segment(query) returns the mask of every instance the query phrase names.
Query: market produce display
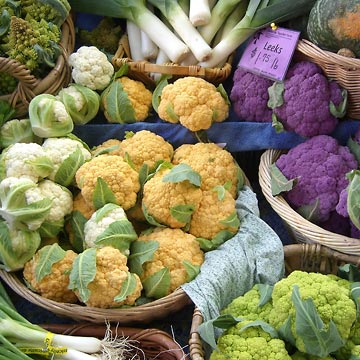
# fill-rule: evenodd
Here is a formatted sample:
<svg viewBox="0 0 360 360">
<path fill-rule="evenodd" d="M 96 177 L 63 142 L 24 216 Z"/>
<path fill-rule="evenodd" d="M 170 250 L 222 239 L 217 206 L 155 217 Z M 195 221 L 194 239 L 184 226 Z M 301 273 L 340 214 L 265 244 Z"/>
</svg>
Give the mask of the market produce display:
<svg viewBox="0 0 360 360">
<path fill-rule="evenodd" d="M 338 275 L 298 270 L 284 276 L 284 249 L 279 234 L 261 219 L 256 194 L 237 158 L 243 156 L 230 151 L 235 142 L 256 140 L 264 143 L 262 149 L 272 148 L 270 136 L 253 132 L 249 137 L 230 124 L 270 125 L 272 135 L 295 136 L 295 141 L 275 145 L 283 151 L 266 170 L 271 172 L 271 197 L 283 201 L 303 219 L 331 233 L 356 241 L 360 237 L 359 184 L 359 160 L 360 129 L 355 120 L 351 131 L 347 126 L 349 111 L 356 103 L 356 90 L 337 76 L 331 76 L 322 63 L 304 54 L 299 46 L 304 40 L 355 63 L 359 55 L 359 3 L 355 1 L 298 0 L 164 1 L 27 0 L 18 2 L 3 0 L 0 15 L 0 56 L 18 62 L 39 79 L 46 78 L 64 56 L 62 67 L 66 74 L 59 89 L 43 87 L 40 93 L 27 91 L 19 78 L 0 68 L 0 272 L 1 279 L 19 294 L 29 294 L 29 301 L 76 320 L 87 318 L 94 322 L 134 321 L 143 308 L 145 322 L 166 316 L 192 302 L 206 320 L 197 331 L 208 349 L 207 360 L 264 358 L 358 360 L 358 269 L 347 264 L 340 268 Z M 300 39 L 289 59 L 282 80 L 239 66 L 237 61 L 246 45 L 267 31 L 276 31 L 283 26 L 293 30 L 302 22 Z M 45 341 L 45 353 L 52 358 L 72 358 L 71 345 L 57 343 L 57 337 L 19 315 L 0 284 L 1 329 L 9 324 L 27 328 L 24 339 L 16 340 L 12 333 L 4 333 L 0 338 L 6 349 L 3 356 L 25 359 L 36 358 L 23 347 L 37 348 Z M 62 44 L 66 21 L 75 22 L 76 45 L 70 44 L 71 52 Z M 93 338 L 96 349 L 73 349 L 90 352 L 81 356 L 88 359 L 107 346 L 103 340 Z M 17 91 L 25 97 L 26 115 L 18 115 Z M 265 51 L 277 52 L 279 45 L 270 44 Z M 83 27 L 81 16 L 95 21 Z M 154 66 L 145 74 L 143 64 Z M 37 342 L 31 345 L 32 330 Z M 230 72 L 221 73 L 230 64 Z M 114 339 L 109 340 L 121 352 Z"/>
</svg>

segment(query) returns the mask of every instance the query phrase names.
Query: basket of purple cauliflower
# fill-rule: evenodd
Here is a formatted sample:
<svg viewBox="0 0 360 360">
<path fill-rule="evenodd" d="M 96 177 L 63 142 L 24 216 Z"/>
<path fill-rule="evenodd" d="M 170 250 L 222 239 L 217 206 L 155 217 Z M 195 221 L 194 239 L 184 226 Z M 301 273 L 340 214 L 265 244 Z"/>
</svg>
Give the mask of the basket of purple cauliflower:
<svg viewBox="0 0 360 360">
<path fill-rule="evenodd" d="M 328 78 L 323 72 L 320 66 L 310 61 L 300 61 L 291 63 L 284 81 L 275 81 L 247 71 L 239 67 L 235 70 L 230 95 L 234 112 L 240 121 L 255 122 L 271 122 L 277 133 L 285 131 L 293 132 L 305 138 L 321 135 L 328 135 L 333 132 L 341 119 L 345 116 L 348 103 L 347 90 L 341 88 L 337 82 Z"/>
<path fill-rule="evenodd" d="M 263 194 L 271 206 L 282 219 L 294 241 L 300 243 L 317 243 L 346 254 L 360 256 L 360 172 L 359 167 L 360 131 L 360 127 L 355 134 L 350 137 L 346 145 L 342 145 L 332 135 L 316 135 L 295 146 L 288 151 L 271 149 L 266 150 L 261 156 L 259 168 L 259 181 Z"/>
</svg>

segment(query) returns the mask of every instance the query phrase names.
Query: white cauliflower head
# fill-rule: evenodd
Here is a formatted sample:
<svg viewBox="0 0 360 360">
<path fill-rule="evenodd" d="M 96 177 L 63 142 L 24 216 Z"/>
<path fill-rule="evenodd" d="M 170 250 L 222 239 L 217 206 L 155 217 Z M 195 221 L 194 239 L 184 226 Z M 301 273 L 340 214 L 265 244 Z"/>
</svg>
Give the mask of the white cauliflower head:
<svg viewBox="0 0 360 360">
<path fill-rule="evenodd" d="M 4 176 L 8 177 L 27 178 L 37 183 L 39 180 L 48 176 L 53 169 L 53 164 L 51 160 L 47 155 L 42 146 L 36 143 L 16 143 L 9 146 L 2 152 L 0 160 L 4 168 Z"/>
<path fill-rule="evenodd" d="M 103 90 L 108 86 L 114 73 L 114 68 L 107 58 L 107 56 L 95 46 L 81 46 L 78 50 L 70 55 L 68 60 L 70 65 L 72 68 L 72 77 L 75 83 L 85 86 L 93 90 Z"/>
<path fill-rule="evenodd" d="M 79 149 L 83 158 L 82 161 L 78 161 L 79 167 L 86 161 L 90 159 L 92 155 L 90 151 L 78 140 L 66 137 L 61 137 L 57 138 L 48 138 L 43 142 L 42 146 L 46 153 L 46 154 L 51 160 L 53 164 L 53 170 L 48 176 L 49 179 L 55 181 L 56 176 L 60 168 L 65 165 L 66 165 L 67 169 L 69 167 L 64 163 L 71 155 L 75 155 L 75 151 Z M 74 178 L 77 169 L 73 169 L 73 173 L 72 178 Z M 65 186 L 70 185 L 67 183 L 60 183 Z M 69 173 L 69 168 L 65 172 Z"/>
<path fill-rule="evenodd" d="M 93 247 L 100 248 L 110 245 L 120 250 L 123 254 L 128 255 L 131 242 L 137 239 L 137 235 L 123 208 L 115 204 L 107 203 L 101 208 L 94 212 L 88 221 L 84 224 L 84 247 L 89 248 Z"/>
</svg>

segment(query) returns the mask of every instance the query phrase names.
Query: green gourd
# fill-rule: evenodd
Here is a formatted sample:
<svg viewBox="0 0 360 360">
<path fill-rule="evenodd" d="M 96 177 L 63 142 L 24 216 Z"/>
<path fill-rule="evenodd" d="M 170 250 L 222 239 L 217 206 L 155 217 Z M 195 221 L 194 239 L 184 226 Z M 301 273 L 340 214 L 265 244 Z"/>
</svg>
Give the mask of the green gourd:
<svg viewBox="0 0 360 360">
<path fill-rule="evenodd" d="M 335 52 L 343 48 L 349 49 L 354 53 L 356 57 L 360 57 L 360 0 L 317 0 L 310 12 L 308 22 L 307 29 L 309 40 L 324 50 Z"/>
</svg>

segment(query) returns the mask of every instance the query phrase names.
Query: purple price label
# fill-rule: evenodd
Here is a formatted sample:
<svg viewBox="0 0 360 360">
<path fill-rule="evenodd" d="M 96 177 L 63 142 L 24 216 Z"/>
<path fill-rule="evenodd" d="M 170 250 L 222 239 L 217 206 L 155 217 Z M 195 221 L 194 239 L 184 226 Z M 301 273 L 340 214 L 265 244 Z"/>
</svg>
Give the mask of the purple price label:
<svg viewBox="0 0 360 360">
<path fill-rule="evenodd" d="M 285 76 L 293 55 L 300 35 L 300 31 L 291 30 L 279 27 L 275 29 L 269 28 L 259 30 L 250 38 L 238 65 L 243 69 L 274 80 L 283 80 Z"/>
</svg>

